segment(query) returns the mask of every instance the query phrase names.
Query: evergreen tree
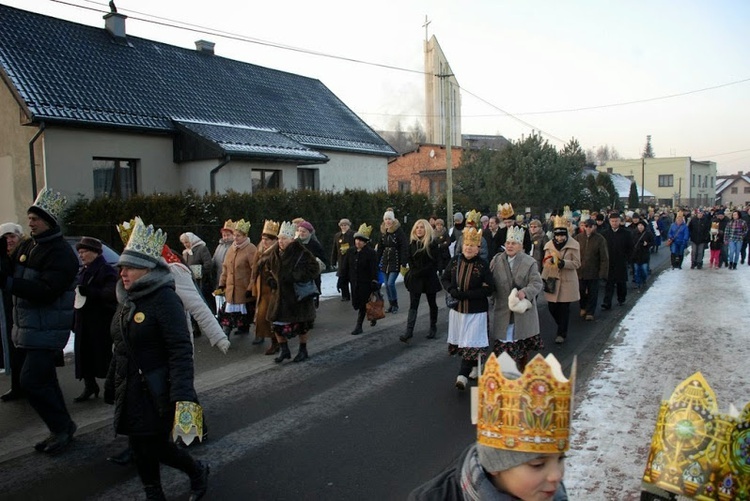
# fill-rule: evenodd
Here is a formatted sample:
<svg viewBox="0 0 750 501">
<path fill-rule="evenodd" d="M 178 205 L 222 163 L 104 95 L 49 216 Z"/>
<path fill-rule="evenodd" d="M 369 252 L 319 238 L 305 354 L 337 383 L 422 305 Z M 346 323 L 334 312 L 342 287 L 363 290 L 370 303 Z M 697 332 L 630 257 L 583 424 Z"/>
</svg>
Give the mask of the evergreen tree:
<svg viewBox="0 0 750 501">
<path fill-rule="evenodd" d="M 629 208 L 632 210 L 640 206 L 639 198 L 636 181 L 632 181 L 630 187 L 628 202 Z"/>
<path fill-rule="evenodd" d="M 647 141 L 645 146 L 644 149 L 642 157 L 645 158 L 654 158 L 655 156 L 651 143 L 651 135 L 647 135 Z"/>
</svg>

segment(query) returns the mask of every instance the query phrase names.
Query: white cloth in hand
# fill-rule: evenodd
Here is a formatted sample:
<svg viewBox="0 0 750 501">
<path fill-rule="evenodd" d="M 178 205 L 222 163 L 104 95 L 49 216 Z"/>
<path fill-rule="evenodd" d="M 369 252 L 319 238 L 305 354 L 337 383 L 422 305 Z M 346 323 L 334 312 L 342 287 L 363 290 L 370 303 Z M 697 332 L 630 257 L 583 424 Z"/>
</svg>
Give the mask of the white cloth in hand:
<svg viewBox="0 0 750 501">
<path fill-rule="evenodd" d="M 224 354 L 226 354 L 230 346 L 230 341 L 225 338 L 218 341 L 215 346 Z"/>
<path fill-rule="evenodd" d="M 529 310 L 532 306 L 531 302 L 527 299 L 524 298 L 523 300 L 519 299 L 518 294 L 518 290 L 514 287 L 508 297 L 508 305 L 509 309 L 515 313 L 522 314 Z"/>
</svg>

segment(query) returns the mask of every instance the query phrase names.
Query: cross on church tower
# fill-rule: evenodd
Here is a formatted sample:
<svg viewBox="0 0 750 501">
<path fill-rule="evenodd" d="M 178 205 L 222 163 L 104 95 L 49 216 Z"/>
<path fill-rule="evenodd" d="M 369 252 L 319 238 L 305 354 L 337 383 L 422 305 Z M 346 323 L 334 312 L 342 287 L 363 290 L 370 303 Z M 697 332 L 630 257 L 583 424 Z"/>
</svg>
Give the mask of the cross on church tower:
<svg viewBox="0 0 750 501">
<path fill-rule="evenodd" d="M 425 41 L 428 41 L 428 27 L 431 22 L 430 20 L 429 22 L 427 15 L 425 15 L 425 23 L 422 25 L 425 29 Z"/>
</svg>

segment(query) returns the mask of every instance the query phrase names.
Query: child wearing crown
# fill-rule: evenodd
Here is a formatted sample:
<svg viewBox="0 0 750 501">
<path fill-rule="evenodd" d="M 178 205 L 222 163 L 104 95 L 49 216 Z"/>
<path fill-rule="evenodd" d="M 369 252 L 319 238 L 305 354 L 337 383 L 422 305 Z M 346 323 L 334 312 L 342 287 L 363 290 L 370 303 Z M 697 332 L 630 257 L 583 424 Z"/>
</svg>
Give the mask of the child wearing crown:
<svg viewBox="0 0 750 501">
<path fill-rule="evenodd" d="M 574 375 L 566 380 L 556 359 L 551 355 L 544 359 L 538 354 L 529 364 L 522 375 L 506 352 L 498 359 L 492 353 L 478 384 L 477 441 L 464 451 L 455 464 L 411 493 L 408 499 L 414 501 L 477 500 L 518 501 L 567 501 L 568 497 L 562 481 L 564 470 L 564 453 L 569 447 L 570 418 Z"/>
<path fill-rule="evenodd" d="M 720 222 L 711 222 L 709 246 L 710 255 L 709 268 L 720 268 L 720 259 L 723 246 L 723 239 L 720 233 L 720 228 L 719 230 Z"/>
</svg>

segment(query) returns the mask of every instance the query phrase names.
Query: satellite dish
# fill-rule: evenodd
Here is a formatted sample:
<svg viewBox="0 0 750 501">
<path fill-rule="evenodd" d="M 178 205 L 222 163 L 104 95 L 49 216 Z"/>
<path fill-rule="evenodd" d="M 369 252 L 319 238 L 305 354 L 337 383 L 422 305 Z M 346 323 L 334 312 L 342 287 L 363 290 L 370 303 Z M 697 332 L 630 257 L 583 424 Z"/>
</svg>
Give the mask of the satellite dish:
<svg viewBox="0 0 750 501">
<path fill-rule="evenodd" d="M 435 153 L 434 149 L 431 149 L 429 155 L 432 159 L 433 158 L 435 157 Z"/>
</svg>

